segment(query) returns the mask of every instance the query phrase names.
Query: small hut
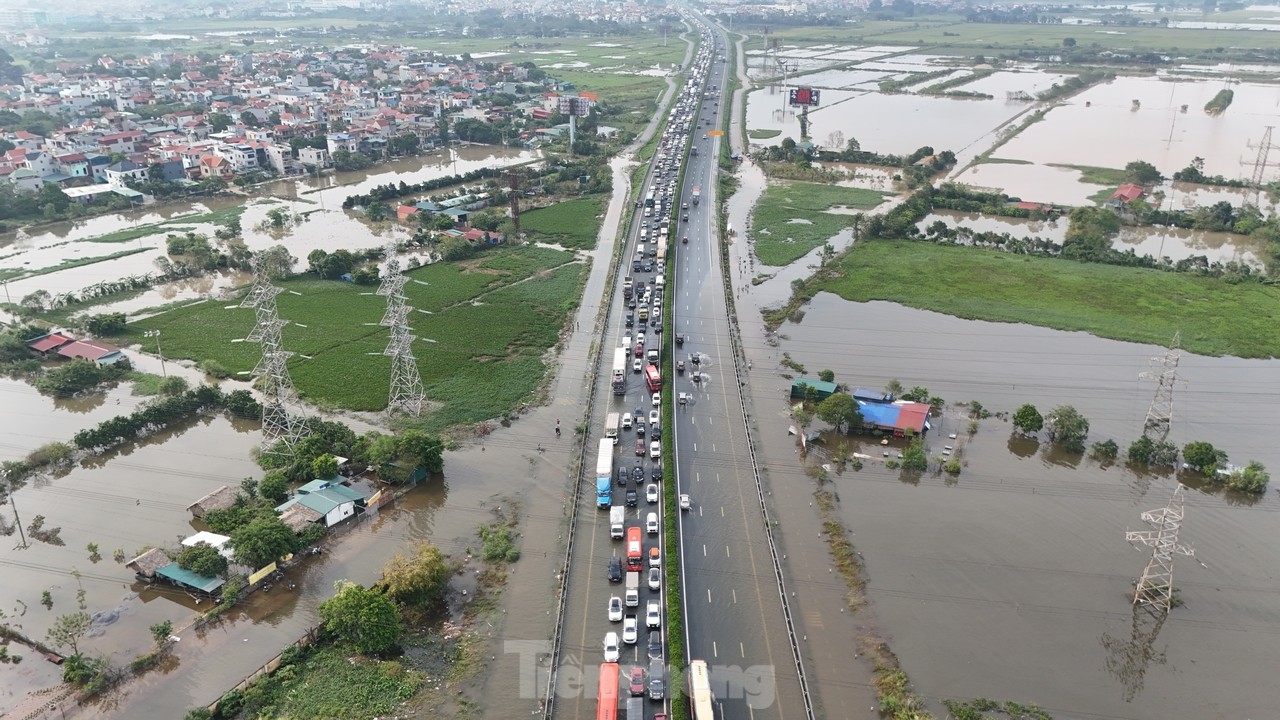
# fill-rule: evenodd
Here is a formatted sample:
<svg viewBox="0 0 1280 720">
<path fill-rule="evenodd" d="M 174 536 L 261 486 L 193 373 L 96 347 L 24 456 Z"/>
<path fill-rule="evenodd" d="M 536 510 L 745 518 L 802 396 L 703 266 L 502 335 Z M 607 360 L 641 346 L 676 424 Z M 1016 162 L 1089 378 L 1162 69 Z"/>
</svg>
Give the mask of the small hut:
<svg viewBox="0 0 1280 720">
<path fill-rule="evenodd" d="M 126 563 L 126 567 L 134 571 L 138 580 L 150 583 L 155 581 L 156 573 L 159 569 L 169 565 L 174 562 L 164 551 L 158 548 L 152 548 Z"/>
<path fill-rule="evenodd" d="M 296 533 L 300 533 L 313 523 L 324 520 L 325 515 L 300 503 L 295 503 L 284 510 L 280 516 L 281 521 Z"/>
<path fill-rule="evenodd" d="M 210 510 L 226 509 L 234 506 L 238 491 L 230 486 L 223 485 L 186 508 L 192 513 L 194 518 L 199 519 L 203 518 L 204 514 Z"/>
</svg>

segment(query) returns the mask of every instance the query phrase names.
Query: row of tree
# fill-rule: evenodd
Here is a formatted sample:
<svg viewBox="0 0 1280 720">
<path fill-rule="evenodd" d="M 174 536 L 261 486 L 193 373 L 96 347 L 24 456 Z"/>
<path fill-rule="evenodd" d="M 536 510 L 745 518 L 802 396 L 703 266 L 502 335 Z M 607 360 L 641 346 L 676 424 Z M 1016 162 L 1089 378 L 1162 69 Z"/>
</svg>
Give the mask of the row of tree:
<svg viewBox="0 0 1280 720">
<path fill-rule="evenodd" d="M 148 402 L 131 414 L 113 417 L 91 428 L 82 429 L 73 435 L 72 442 L 79 449 L 94 452 L 101 452 L 128 442 L 133 442 L 172 424 L 187 419 L 200 412 L 225 410 L 242 417 L 256 417 L 261 415 L 261 407 L 247 390 L 237 390 L 227 394 L 214 385 L 201 385 L 178 394 L 160 397 Z"/>
</svg>

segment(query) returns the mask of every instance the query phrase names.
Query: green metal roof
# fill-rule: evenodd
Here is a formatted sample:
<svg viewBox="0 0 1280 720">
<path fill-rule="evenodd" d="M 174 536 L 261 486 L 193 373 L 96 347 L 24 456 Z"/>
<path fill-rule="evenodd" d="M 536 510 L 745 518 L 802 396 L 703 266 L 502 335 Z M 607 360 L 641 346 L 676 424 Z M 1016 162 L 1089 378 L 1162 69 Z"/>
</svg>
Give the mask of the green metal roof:
<svg viewBox="0 0 1280 720">
<path fill-rule="evenodd" d="M 226 583 L 223 579 L 203 576 L 182 568 L 175 562 L 156 570 L 156 574 L 171 580 L 181 585 L 191 587 L 206 593 L 211 593 Z"/>
</svg>

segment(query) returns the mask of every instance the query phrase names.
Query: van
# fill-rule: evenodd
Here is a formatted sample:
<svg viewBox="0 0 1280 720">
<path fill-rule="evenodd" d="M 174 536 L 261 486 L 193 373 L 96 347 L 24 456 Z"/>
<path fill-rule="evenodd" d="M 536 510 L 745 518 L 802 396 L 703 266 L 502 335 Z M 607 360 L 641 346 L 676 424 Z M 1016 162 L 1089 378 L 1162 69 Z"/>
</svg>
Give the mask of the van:
<svg viewBox="0 0 1280 720">
<path fill-rule="evenodd" d="M 628 697 L 626 704 L 626 716 L 627 720 L 643 720 L 645 716 L 644 713 L 643 697 Z"/>
<path fill-rule="evenodd" d="M 609 413 L 606 418 L 605 433 L 605 437 L 611 439 L 615 445 L 618 443 L 618 434 L 620 418 L 618 413 Z"/>
<path fill-rule="evenodd" d="M 625 588 L 624 603 L 626 607 L 638 607 L 639 603 L 639 593 L 640 573 L 638 572 L 628 572 L 626 575 L 626 583 Z"/>
</svg>

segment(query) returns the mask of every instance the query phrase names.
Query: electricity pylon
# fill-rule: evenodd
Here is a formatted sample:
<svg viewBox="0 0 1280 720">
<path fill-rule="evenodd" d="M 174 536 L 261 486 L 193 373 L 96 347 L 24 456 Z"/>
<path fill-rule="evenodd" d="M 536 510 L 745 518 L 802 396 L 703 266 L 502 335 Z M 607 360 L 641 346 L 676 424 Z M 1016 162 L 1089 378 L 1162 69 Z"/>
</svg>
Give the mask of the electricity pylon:
<svg viewBox="0 0 1280 720">
<path fill-rule="evenodd" d="M 425 394 L 412 344 L 416 337 L 412 335 L 407 317 L 413 309 L 407 305 L 403 289 L 408 280 L 401 272 L 396 255 L 398 248 L 395 240 L 389 241 L 385 249 L 386 265 L 382 282 L 376 294 L 387 297 L 387 309 L 379 324 L 390 329 L 390 338 L 387 346 L 382 354 L 391 357 L 392 363 L 388 411 L 389 415 L 399 410 L 412 417 L 419 417 L 425 402 Z"/>
<path fill-rule="evenodd" d="M 263 393 L 262 413 L 263 447 L 265 453 L 291 454 L 298 443 L 305 435 L 305 414 L 292 382 L 286 362 L 294 354 L 283 349 L 282 328 L 289 322 L 279 318 L 276 297 L 285 290 L 272 284 L 260 252 L 252 256 L 253 285 L 239 306 L 255 308 L 256 324 L 244 341 L 258 343 L 261 348 L 261 358 L 251 374 L 258 379 L 259 390 Z"/>
<path fill-rule="evenodd" d="M 1180 356 L 1180 332 L 1176 332 L 1165 354 L 1161 357 L 1152 357 L 1153 371 L 1140 373 L 1140 378 L 1155 380 L 1157 385 L 1153 399 L 1144 422 L 1143 435 L 1158 443 L 1166 440 L 1169 433 L 1173 410 L 1173 394 L 1174 386 L 1177 381 L 1177 372 Z"/>
<path fill-rule="evenodd" d="M 1133 602 L 1150 604 L 1166 613 L 1172 605 L 1173 587 L 1172 583 L 1173 567 L 1173 555 L 1178 554 L 1193 556 L 1195 551 L 1178 543 L 1178 534 L 1184 515 L 1184 487 L 1179 484 L 1166 507 L 1142 513 L 1141 518 L 1152 526 L 1154 530 L 1126 532 L 1126 540 L 1132 543 L 1138 542 L 1153 548 L 1152 556 L 1137 584 Z"/>
</svg>

